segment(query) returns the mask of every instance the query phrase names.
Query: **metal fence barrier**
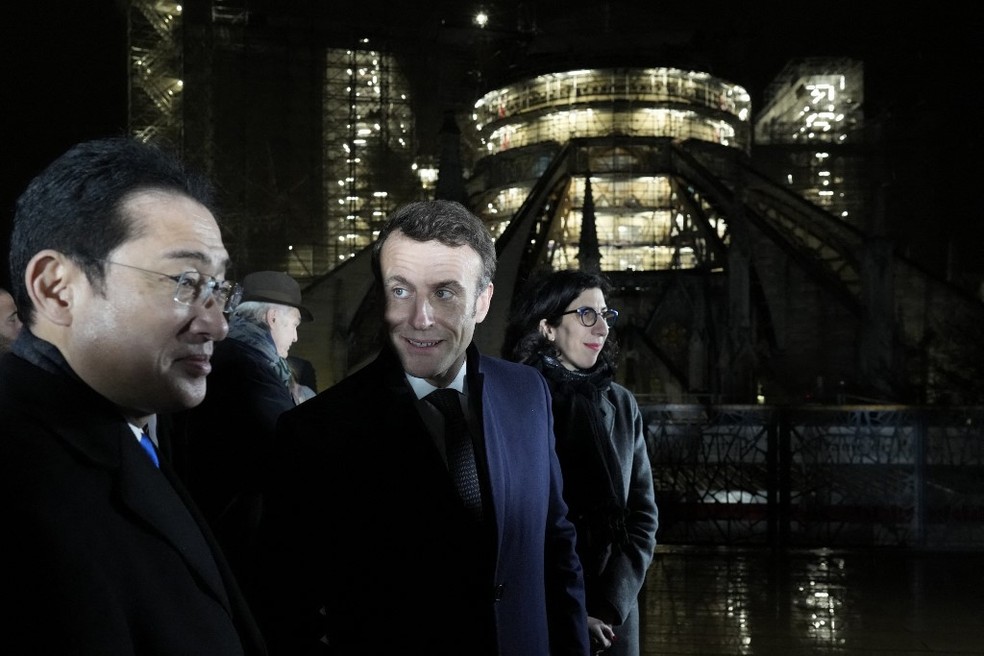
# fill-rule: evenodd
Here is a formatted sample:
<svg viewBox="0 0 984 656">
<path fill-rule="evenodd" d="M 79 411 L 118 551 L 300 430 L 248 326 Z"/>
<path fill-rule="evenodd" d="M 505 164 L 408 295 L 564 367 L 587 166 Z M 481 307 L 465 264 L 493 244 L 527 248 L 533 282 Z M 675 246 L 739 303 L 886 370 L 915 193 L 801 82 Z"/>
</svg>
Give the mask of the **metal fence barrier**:
<svg viewBox="0 0 984 656">
<path fill-rule="evenodd" d="M 753 545 L 811 547 L 899 546 L 926 549 L 984 550 L 984 407 L 842 406 L 807 406 L 642 404 L 660 514 L 659 542 L 666 544 Z"/>
</svg>

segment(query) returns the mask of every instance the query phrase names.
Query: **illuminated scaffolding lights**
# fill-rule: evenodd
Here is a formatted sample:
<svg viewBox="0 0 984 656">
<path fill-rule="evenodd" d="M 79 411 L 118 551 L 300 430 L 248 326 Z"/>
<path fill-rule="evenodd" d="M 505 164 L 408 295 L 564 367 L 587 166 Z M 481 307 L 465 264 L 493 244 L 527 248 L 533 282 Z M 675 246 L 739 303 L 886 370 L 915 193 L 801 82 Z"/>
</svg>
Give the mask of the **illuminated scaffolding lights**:
<svg viewBox="0 0 984 656">
<path fill-rule="evenodd" d="M 863 125 L 863 63 L 847 59 L 810 58 L 792 62 L 786 66 L 768 90 L 765 104 L 755 123 L 755 143 L 795 143 L 815 140 L 841 144 Z"/>
<path fill-rule="evenodd" d="M 555 112 L 536 117 L 526 121 L 507 124 L 493 130 L 482 139 L 487 154 L 494 154 L 506 150 L 549 141 L 563 142 L 581 136 L 597 136 L 601 134 L 623 134 L 633 136 L 666 136 L 682 139 L 696 139 L 728 146 L 737 146 L 739 139 L 734 125 L 723 120 L 702 116 L 697 112 L 654 108 L 644 108 L 629 112 L 600 109 L 587 109 Z"/>
<path fill-rule="evenodd" d="M 750 146 L 750 97 L 743 88 L 703 73 L 670 68 L 652 69 L 606 69 L 571 71 L 544 75 L 490 92 L 476 102 L 471 117 L 478 140 L 489 154 L 524 145 L 550 140 L 564 141 L 574 137 L 617 133 L 635 136 L 665 136 L 706 140 L 747 150 Z"/>
<path fill-rule="evenodd" d="M 564 144 L 573 138 L 617 135 L 627 138 L 667 137 L 707 142 L 749 152 L 751 138 L 749 97 L 743 88 L 701 72 L 660 68 L 652 69 L 583 70 L 544 75 L 488 93 L 476 103 L 471 115 L 476 139 L 491 170 L 510 150 L 551 143 Z M 679 192 L 665 175 L 639 175 L 640 159 L 630 146 L 593 156 L 592 193 L 596 228 L 603 271 L 636 271 L 691 268 L 714 263 L 704 232 L 709 227 L 723 243 L 729 241 L 727 223 L 699 197 L 677 198 Z M 554 268 L 576 267 L 585 197 L 585 177 L 573 176 L 564 197 L 556 199 L 557 210 L 548 234 L 546 258 Z M 479 212 L 495 235 L 501 235 L 533 187 L 527 170 L 520 167 L 512 174 L 510 160 L 503 159 L 504 168 L 489 176 L 496 180 L 509 175 L 519 177 L 476 196 Z"/>
<path fill-rule="evenodd" d="M 325 230 L 326 258 L 314 267 L 321 273 L 354 256 L 372 241 L 374 232 L 391 209 L 389 179 L 377 165 L 381 154 L 388 153 L 406 158 L 408 170 L 414 140 L 411 127 L 414 123 L 406 91 L 407 87 L 392 57 L 368 48 L 368 39 L 362 41 L 365 50 L 331 49 L 327 51 L 324 90 L 324 182 L 326 215 Z"/>
<path fill-rule="evenodd" d="M 858 140 L 863 126 L 863 63 L 848 59 L 809 58 L 790 62 L 767 90 L 764 107 L 755 121 L 755 139 L 758 144 L 775 146 L 813 144 L 826 149 L 805 157 L 793 148 L 785 156 L 785 182 L 791 190 L 841 218 L 855 217 L 860 220 L 864 213 L 863 172 L 860 163 L 850 151 L 838 150 L 836 146 Z"/>
<path fill-rule="evenodd" d="M 604 271 L 637 271 L 693 268 L 704 265 L 714 265 L 708 245 L 696 221 L 704 221 L 726 245 L 730 240 L 726 221 L 697 196 L 687 200 L 700 211 L 697 219 L 673 193 L 670 181 L 664 176 L 644 176 L 632 178 L 592 175 L 592 183 L 596 229 L 602 257 L 600 265 Z M 552 225 L 548 238 L 547 261 L 555 268 L 577 267 L 585 182 L 584 177 L 574 177 L 567 195 L 561 205 L 568 208 Z"/>
<path fill-rule="evenodd" d="M 180 98 L 184 85 L 182 74 L 181 16 L 183 9 L 179 3 L 164 0 L 150 1 L 136 1 L 129 3 L 127 15 L 129 40 L 128 47 L 130 88 L 129 93 L 129 128 L 131 133 L 141 139 L 148 140 L 162 137 L 174 143 L 181 143 L 180 135 L 183 129 Z"/>
</svg>

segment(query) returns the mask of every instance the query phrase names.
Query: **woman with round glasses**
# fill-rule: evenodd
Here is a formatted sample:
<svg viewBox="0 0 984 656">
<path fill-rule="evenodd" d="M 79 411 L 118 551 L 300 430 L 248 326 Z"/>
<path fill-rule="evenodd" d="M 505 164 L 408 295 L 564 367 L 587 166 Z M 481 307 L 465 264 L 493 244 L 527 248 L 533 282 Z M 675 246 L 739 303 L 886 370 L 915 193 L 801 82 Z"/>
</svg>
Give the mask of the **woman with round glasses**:
<svg viewBox="0 0 984 656">
<path fill-rule="evenodd" d="M 658 515 L 642 417 L 633 393 L 613 381 L 616 366 L 617 346 L 609 333 L 619 314 L 606 306 L 607 280 L 598 274 L 564 269 L 536 279 L 515 299 L 503 349 L 505 358 L 531 365 L 543 373 L 552 393 L 556 449 L 564 475 L 564 496 L 577 531 L 577 548 L 584 571 L 590 637 L 594 648 L 607 654 L 636 655 L 640 653 L 638 597 L 655 549 Z"/>
</svg>

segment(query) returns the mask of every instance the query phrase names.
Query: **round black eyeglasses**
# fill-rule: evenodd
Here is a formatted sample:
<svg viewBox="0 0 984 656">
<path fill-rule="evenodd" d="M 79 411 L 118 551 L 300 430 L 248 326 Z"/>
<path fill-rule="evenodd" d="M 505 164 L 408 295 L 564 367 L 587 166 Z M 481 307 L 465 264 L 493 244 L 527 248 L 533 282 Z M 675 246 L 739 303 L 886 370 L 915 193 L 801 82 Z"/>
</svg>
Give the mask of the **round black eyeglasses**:
<svg viewBox="0 0 984 656">
<path fill-rule="evenodd" d="M 603 318 L 609 328 L 614 327 L 619 314 L 615 309 L 609 309 L 599 312 L 593 308 L 585 306 L 573 310 L 561 313 L 561 317 L 568 314 L 577 314 L 579 319 L 583 326 L 588 327 L 593 327 L 597 322 L 599 315 Z"/>
</svg>

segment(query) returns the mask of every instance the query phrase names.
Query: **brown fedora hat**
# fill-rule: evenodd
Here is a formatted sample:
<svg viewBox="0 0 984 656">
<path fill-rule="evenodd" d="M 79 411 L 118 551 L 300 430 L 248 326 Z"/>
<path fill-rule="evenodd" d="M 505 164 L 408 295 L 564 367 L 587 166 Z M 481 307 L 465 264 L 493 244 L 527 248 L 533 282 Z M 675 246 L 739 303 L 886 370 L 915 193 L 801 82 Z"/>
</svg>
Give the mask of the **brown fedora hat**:
<svg viewBox="0 0 984 656">
<path fill-rule="evenodd" d="M 302 297 L 299 283 L 286 273 L 274 271 L 258 271 L 246 275 L 242 282 L 243 290 L 242 302 L 249 301 L 280 304 L 297 308 L 300 312 L 302 321 L 313 321 L 313 315 L 302 303 Z"/>
</svg>

